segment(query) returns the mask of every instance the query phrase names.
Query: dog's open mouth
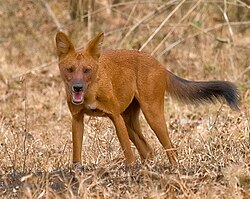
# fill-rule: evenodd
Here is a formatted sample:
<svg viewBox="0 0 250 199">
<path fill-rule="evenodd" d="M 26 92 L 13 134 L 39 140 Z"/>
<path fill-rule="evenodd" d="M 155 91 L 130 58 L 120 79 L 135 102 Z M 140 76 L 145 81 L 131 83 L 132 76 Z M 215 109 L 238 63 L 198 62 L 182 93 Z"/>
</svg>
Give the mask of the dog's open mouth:
<svg viewBox="0 0 250 199">
<path fill-rule="evenodd" d="M 83 103 L 84 99 L 84 92 L 82 91 L 78 91 L 80 92 L 72 92 L 72 103 L 78 105 Z"/>
</svg>

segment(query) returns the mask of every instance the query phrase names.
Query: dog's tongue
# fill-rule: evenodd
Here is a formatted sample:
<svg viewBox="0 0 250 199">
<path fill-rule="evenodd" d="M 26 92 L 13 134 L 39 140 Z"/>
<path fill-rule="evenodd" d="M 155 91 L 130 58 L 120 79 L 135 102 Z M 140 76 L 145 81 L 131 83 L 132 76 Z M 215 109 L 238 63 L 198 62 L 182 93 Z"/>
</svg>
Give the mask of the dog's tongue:
<svg viewBox="0 0 250 199">
<path fill-rule="evenodd" d="M 79 103 L 83 102 L 84 97 L 84 93 L 82 92 L 73 92 L 72 94 L 73 102 L 75 103 Z"/>
</svg>

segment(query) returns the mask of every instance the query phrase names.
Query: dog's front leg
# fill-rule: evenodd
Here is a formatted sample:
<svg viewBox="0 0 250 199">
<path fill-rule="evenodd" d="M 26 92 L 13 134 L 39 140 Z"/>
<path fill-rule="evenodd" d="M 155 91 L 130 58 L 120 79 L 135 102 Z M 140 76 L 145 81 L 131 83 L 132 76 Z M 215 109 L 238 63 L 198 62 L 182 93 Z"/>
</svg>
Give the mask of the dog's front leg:
<svg viewBox="0 0 250 199">
<path fill-rule="evenodd" d="M 134 162 L 135 160 L 134 155 L 131 148 L 131 141 L 130 143 L 128 132 L 124 121 L 121 115 L 119 114 L 120 115 L 111 116 L 110 118 L 113 122 L 115 126 L 117 135 L 123 151 L 126 159 L 126 164 L 130 164 Z"/>
<path fill-rule="evenodd" d="M 73 150 L 73 164 L 81 164 L 81 158 L 82 144 L 84 128 L 83 117 L 84 119 L 84 114 L 80 112 L 74 115 L 72 115 L 72 132 Z"/>
</svg>

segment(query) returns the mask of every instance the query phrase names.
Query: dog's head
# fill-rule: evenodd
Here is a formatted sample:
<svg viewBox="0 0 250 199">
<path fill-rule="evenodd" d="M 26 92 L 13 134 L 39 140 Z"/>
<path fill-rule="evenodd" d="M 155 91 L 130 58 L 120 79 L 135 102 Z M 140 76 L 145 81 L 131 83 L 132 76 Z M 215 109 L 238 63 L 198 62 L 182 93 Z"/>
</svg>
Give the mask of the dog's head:
<svg viewBox="0 0 250 199">
<path fill-rule="evenodd" d="M 56 42 L 57 52 L 59 59 L 59 65 L 61 76 L 66 86 L 66 90 L 67 94 L 71 97 L 71 102 L 76 105 L 82 104 L 84 101 L 84 97 L 87 90 L 89 86 L 95 79 L 97 74 L 99 59 L 101 52 L 101 48 L 104 36 L 103 32 L 99 34 L 90 41 L 85 48 L 78 51 L 76 50 L 67 35 L 62 32 L 58 32 L 56 36 Z"/>
</svg>

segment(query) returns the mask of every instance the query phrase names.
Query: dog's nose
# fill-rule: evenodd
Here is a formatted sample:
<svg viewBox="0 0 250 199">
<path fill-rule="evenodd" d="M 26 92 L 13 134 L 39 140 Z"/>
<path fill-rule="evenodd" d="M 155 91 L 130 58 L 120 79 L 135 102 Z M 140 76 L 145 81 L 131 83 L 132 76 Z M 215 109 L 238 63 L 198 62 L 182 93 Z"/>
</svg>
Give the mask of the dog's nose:
<svg viewBox="0 0 250 199">
<path fill-rule="evenodd" d="M 83 85 L 81 84 L 75 84 L 72 86 L 72 90 L 75 92 L 79 92 L 83 91 Z"/>
</svg>

